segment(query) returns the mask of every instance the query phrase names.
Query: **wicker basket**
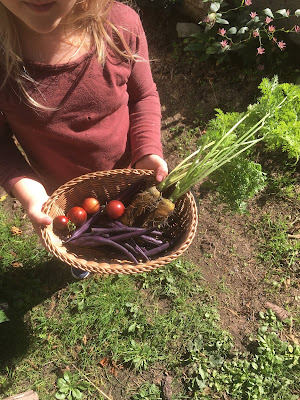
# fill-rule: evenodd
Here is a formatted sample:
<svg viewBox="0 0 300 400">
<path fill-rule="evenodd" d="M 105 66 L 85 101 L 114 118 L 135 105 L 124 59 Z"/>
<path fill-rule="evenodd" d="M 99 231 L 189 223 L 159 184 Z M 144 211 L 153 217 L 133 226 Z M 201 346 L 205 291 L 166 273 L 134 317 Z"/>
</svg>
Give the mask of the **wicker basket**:
<svg viewBox="0 0 300 400">
<path fill-rule="evenodd" d="M 80 269 L 103 274 L 131 274 L 149 271 L 169 263 L 183 254 L 191 243 L 196 233 L 198 218 L 196 202 L 193 196 L 189 191 L 177 201 L 175 209 L 164 229 L 169 236 L 176 235 L 180 232 L 180 236 L 175 245 L 157 258 L 150 261 L 135 264 L 119 256 L 112 256 L 108 248 L 89 248 L 75 247 L 71 250 L 65 247 L 62 241 L 53 231 L 53 226 L 49 225 L 41 230 L 43 240 L 46 247 L 49 251 L 63 262 Z M 86 197 L 96 197 L 103 204 L 117 197 L 119 193 L 143 177 L 148 187 L 155 183 L 154 171 L 133 169 L 117 169 L 86 174 L 74 179 L 63 185 L 55 191 L 45 204 L 42 211 L 54 219 L 57 215 L 66 214 L 71 207 L 80 205 Z"/>
</svg>

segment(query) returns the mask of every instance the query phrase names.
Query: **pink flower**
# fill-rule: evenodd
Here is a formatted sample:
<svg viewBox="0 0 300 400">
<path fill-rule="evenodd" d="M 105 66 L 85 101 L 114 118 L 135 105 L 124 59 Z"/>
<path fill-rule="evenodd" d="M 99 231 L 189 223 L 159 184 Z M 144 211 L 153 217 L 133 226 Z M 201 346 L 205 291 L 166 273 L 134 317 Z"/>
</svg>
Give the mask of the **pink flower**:
<svg viewBox="0 0 300 400">
<path fill-rule="evenodd" d="M 285 46 L 286 48 L 286 43 L 282 41 L 279 41 L 278 44 L 278 48 L 279 46 L 280 50 L 284 50 Z"/>
<path fill-rule="evenodd" d="M 213 25 L 215 21 L 216 18 L 214 13 L 212 13 L 208 14 L 204 19 L 204 22 L 207 24 Z"/>
<path fill-rule="evenodd" d="M 294 28 L 296 33 L 300 33 L 300 26 L 295 25 Z"/>
<path fill-rule="evenodd" d="M 254 30 L 252 33 L 253 37 L 258 37 L 259 36 L 259 32 L 258 29 Z"/>
<path fill-rule="evenodd" d="M 222 28 L 219 28 L 218 32 L 221 36 L 225 36 L 226 33 L 226 29 Z"/>
<path fill-rule="evenodd" d="M 273 19 L 267 16 L 265 20 L 265 23 L 268 24 L 273 21 Z"/>
<path fill-rule="evenodd" d="M 275 26 L 271 25 L 270 26 L 269 24 L 268 29 L 270 33 L 274 33 L 276 29 Z"/>
<path fill-rule="evenodd" d="M 224 40 L 220 42 L 222 48 L 224 49 L 228 47 L 228 43 L 227 40 Z"/>
<path fill-rule="evenodd" d="M 246 6 L 250 6 L 252 4 L 252 0 L 245 0 L 245 4 Z"/>
<path fill-rule="evenodd" d="M 257 49 L 257 55 L 261 55 L 265 53 L 265 49 L 261 47 L 260 47 L 258 48 Z"/>
<path fill-rule="evenodd" d="M 257 13 L 256 12 L 252 12 L 251 11 L 250 16 L 252 19 L 256 17 L 257 15 Z"/>
<path fill-rule="evenodd" d="M 290 14 L 290 10 L 288 9 L 285 11 L 287 12 L 287 16 L 291 15 Z"/>
<path fill-rule="evenodd" d="M 204 22 L 206 22 L 208 24 L 214 24 L 216 20 L 216 14 L 214 13 L 210 13 L 205 17 Z"/>
</svg>

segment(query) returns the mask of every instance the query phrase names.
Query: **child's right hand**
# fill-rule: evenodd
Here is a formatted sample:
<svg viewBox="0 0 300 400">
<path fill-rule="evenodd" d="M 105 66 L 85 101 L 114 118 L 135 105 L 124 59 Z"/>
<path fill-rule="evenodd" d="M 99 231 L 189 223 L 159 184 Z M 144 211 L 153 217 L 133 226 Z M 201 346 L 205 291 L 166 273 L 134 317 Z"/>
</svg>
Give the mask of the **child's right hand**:
<svg viewBox="0 0 300 400">
<path fill-rule="evenodd" d="M 40 227 L 43 226 L 50 225 L 52 222 L 52 218 L 48 216 L 41 211 L 44 203 L 46 202 L 49 197 L 43 185 L 39 182 L 29 178 L 22 178 L 13 186 L 12 193 L 20 202 L 25 210 L 34 228 L 40 237 Z"/>
</svg>

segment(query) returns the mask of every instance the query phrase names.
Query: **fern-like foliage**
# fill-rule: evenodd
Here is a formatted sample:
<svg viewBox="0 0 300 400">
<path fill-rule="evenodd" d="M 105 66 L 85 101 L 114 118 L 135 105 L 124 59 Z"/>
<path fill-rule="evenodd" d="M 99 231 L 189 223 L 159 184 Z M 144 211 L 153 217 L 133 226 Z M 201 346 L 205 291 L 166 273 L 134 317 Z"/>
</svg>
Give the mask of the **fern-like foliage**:
<svg viewBox="0 0 300 400">
<path fill-rule="evenodd" d="M 259 86 L 262 95 L 253 107 L 259 118 L 267 112 L 272 112 L 271 118 L 268 119 L 261 133 L 264 137 L 264 142 L 268 150 L 280 150 L 286 153 L 291 160 L 292 158 L 296 164 L 299 160 L 300 156 L 300 86 L 289 83 L 285 83 L 279 84 L 277 75 L 271 80 L 264 78 Z M 287 99 L 280 108 L 273 111 L 276 104 L 278 104 L 286 97 Z"/>
<path fill-rule="evenodd" d="M 246 132 L 265 116 L 269 115 L 261 129 L 256 133 L 254 138 L 262 138 L 261 144 L 267 152 L 277 150 L 285 152 L 295 165 L 300 159 L 300 87 L 289 83 L 279 83 L 278 77 L 274 75 L 273 79 L 264 78 L 259 86 L 261 94 L 256 103 L 248 106 L 249 115 L 222 143 L 220 149 L 229 147 L 235 140 Z M 252 147 L 223 166 L 212 174 L 209 179 L 214 185 L 222 200 L 233 210 L 245 211 L 246 202 L 265 187 L 267 180 L 260 164 L 254 162 L 253 152 L 256 149 Z M 246 113 L 225 113 L 217 108 L 215 118 L 208 123 L 205 139 L 208 142 L 220 140 L 225 133 Z"/>
</svg>

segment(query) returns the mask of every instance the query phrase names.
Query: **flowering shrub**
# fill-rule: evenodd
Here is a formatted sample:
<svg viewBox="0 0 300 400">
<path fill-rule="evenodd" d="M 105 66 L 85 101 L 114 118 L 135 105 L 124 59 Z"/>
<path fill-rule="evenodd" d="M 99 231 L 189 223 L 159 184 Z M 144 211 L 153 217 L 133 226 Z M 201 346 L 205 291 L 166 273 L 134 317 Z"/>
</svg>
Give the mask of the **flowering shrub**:
<svg viewBox="0 0 300 400">
<path fill-rule="evenodd" d="M 222 62 L 226 57 L 230 51 L 242 52 L 244 48 L 248 45 L 247 50 L 249 56 L 249 44 L 252 49 L 252 56 L 262 56 L 268 52 L 273 53 L 276 48 L 282 52 L 286 49 L 285 34 L 290 33 L 300 34 L 300 19 L 299 17 L 299 25 L 296 24 L 289 29 L 283 27 L 285 20 L 289 19 L 291 16 L 300 17 L 300 10 L 299 8 L 293 12 L 288 9 L 280 9 L 273 12 L 269 7 L 261 11 L 255 9 L 255 0 L 239 0 L 239 4 L 235 7 L 230 7 L 221 0 L 214 1 L 206 0 L 202 1 L 210 3 L 209 10 L 203 21 L 199 23 L 204 27 L 204 31 L 193 35 L 193 39 L 186 45 L 186 50 L 192 50 L 200 52 L 203 60 L 212 54 L 218 57 L 218 63 Z"/>
</svg>

